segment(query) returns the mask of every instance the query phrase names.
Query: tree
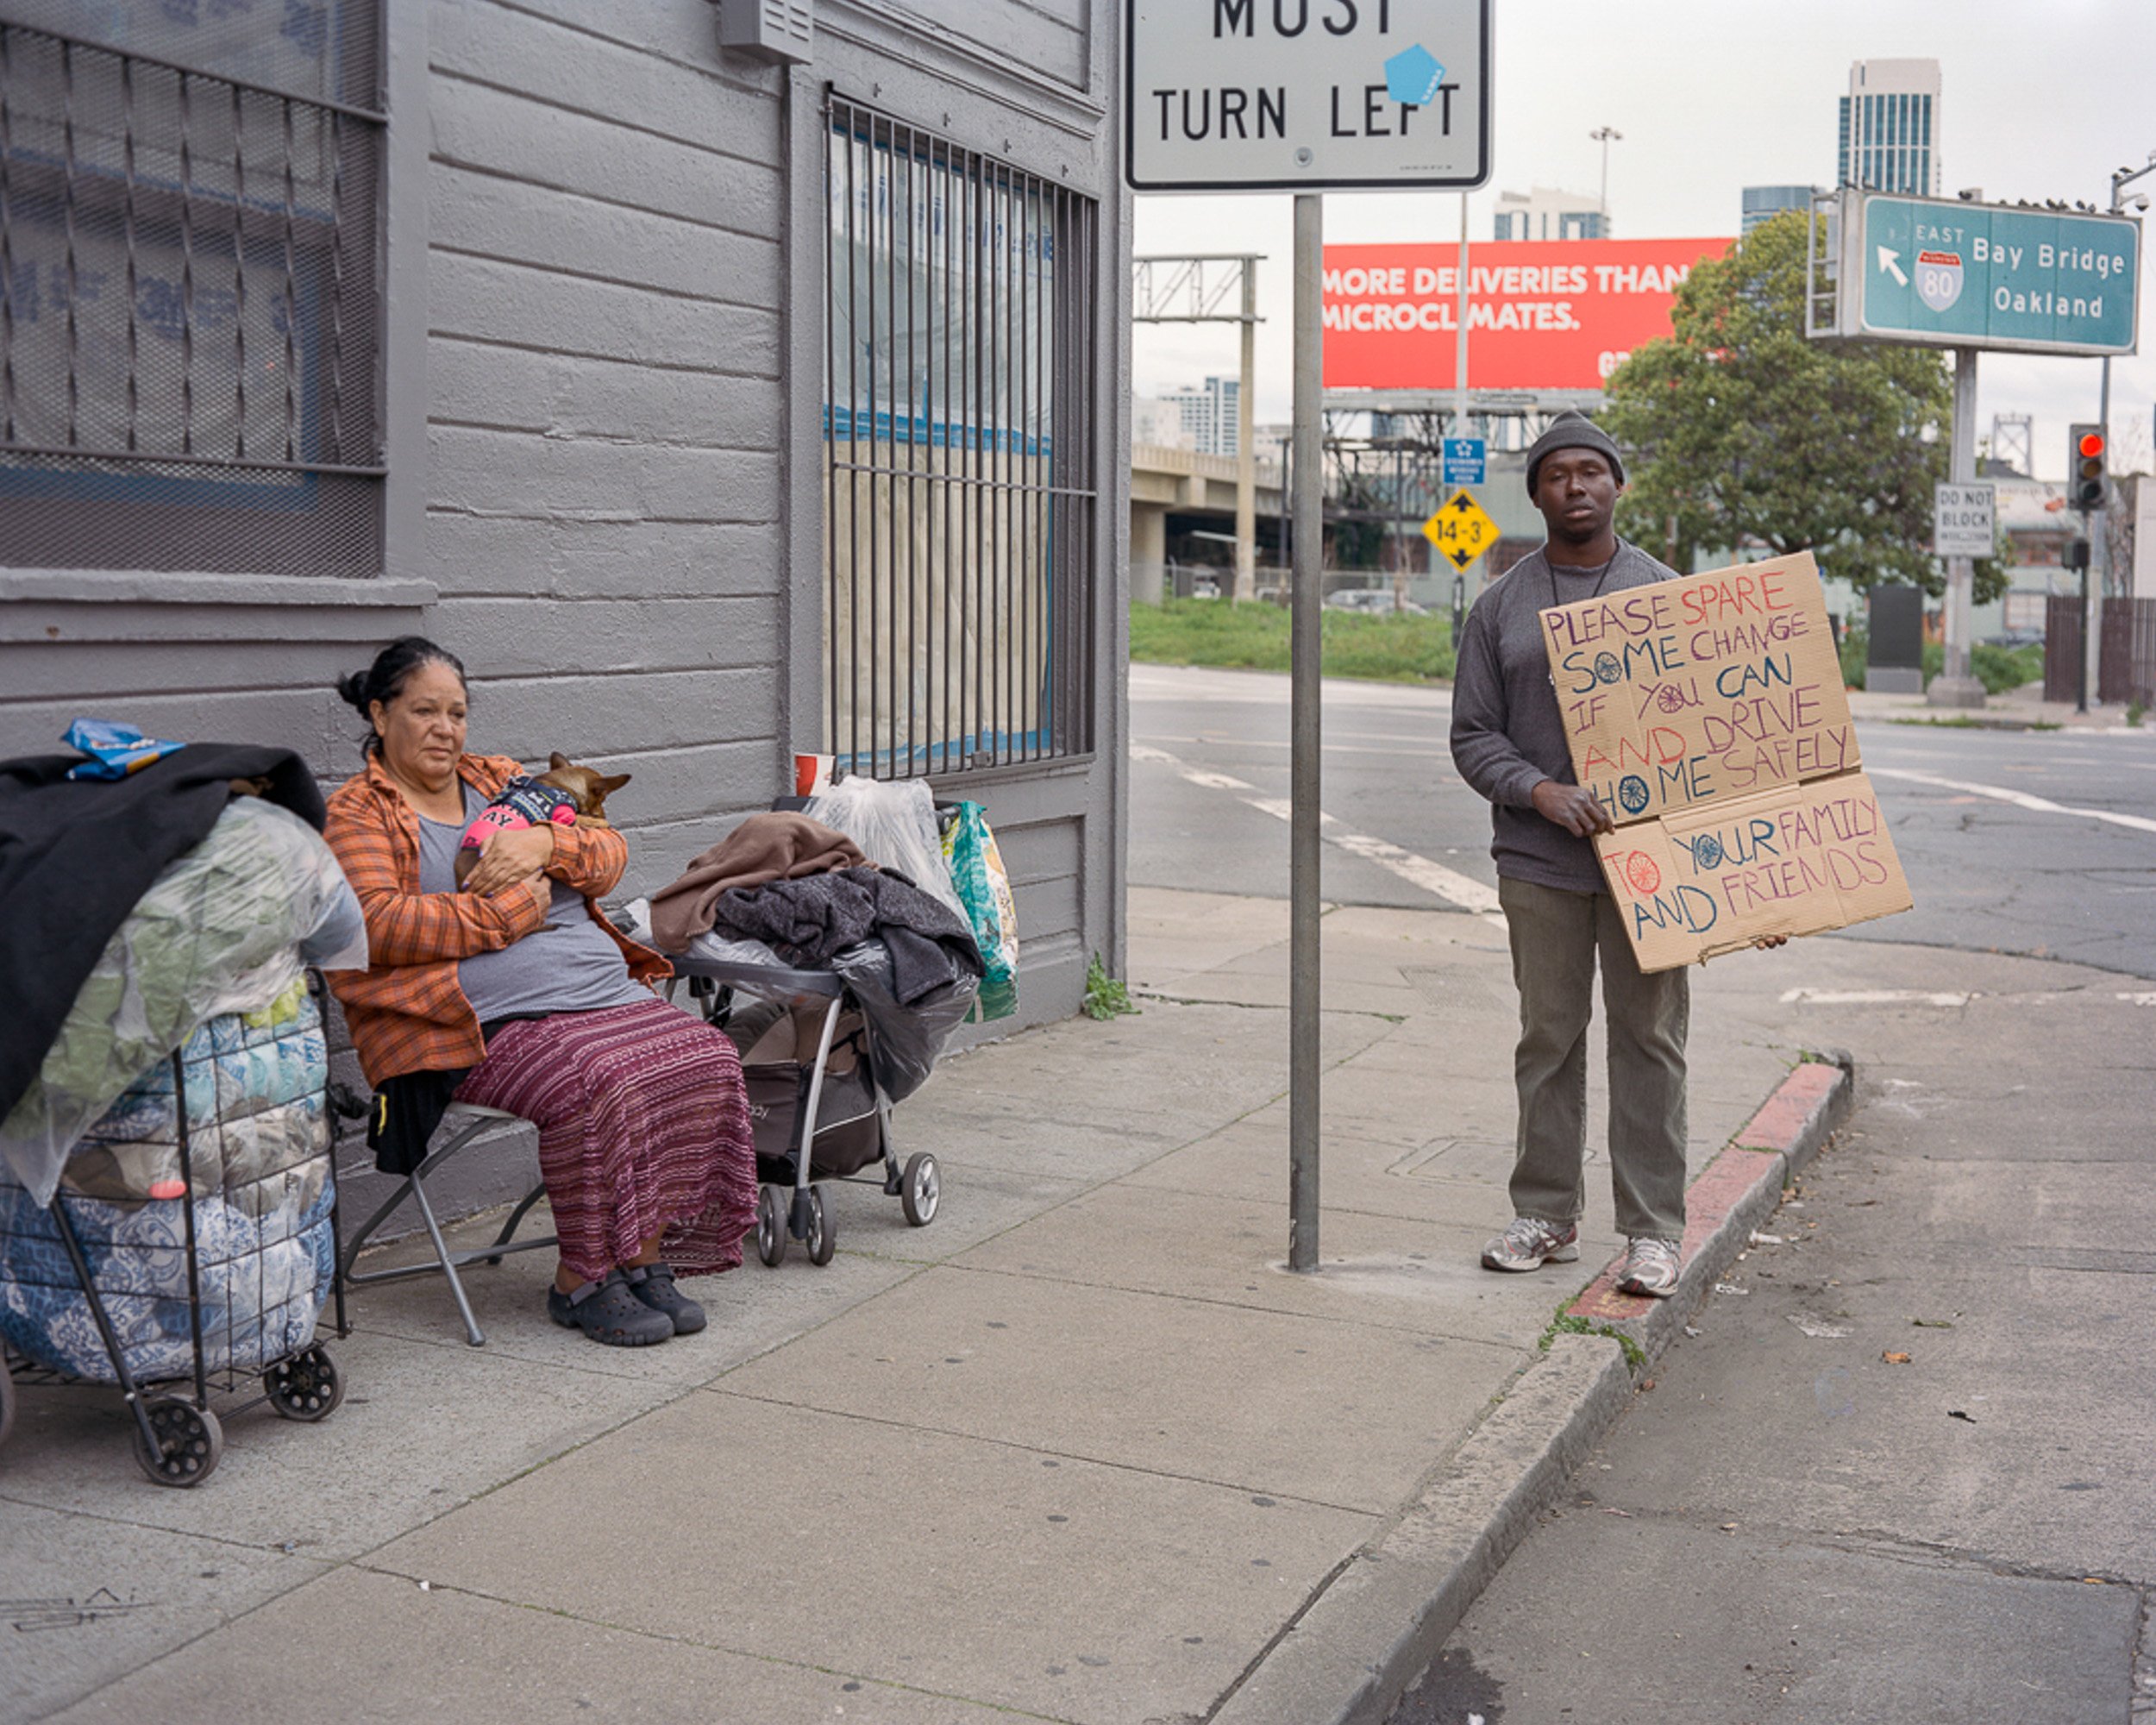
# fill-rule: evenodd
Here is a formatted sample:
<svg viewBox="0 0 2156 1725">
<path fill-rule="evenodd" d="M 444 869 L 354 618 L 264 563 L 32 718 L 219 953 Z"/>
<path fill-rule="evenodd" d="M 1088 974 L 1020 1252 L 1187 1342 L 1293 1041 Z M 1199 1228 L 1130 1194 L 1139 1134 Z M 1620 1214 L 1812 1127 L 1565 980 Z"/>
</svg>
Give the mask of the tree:
<svg viewBox="0 0 2156 1725">
<path fill-rule="evenodd" d="M 1671 336 L 1638 347 L 1610 378 L 1604 426 L 1626 452 L 1629 486 L 1620 505 L 1620 531 L 1686 571 L 1696 553 L 1762 543 L 1777 555 L 1812 549 L 1825 573 L 1865 590 L 1880 580 L 1911 581 L 1935 597 L 1946 591 L 1942 566 L 1931 554 L 1934 485 L 1947 476 L 1952 398 L 1950 369 L 1940 349 L 1884 343 L 1828 344 L 1804 337 L 1805 248 L 1814 228 L 1808 215 L 1792 210 L 1753 229 L 1726 257 L 1697 262 L 1676 295 Z M 1980 603 L 2004 593 L 2008 578 L 1995 559 L 1977 561 L 1974 598 Z"/>
</svg>

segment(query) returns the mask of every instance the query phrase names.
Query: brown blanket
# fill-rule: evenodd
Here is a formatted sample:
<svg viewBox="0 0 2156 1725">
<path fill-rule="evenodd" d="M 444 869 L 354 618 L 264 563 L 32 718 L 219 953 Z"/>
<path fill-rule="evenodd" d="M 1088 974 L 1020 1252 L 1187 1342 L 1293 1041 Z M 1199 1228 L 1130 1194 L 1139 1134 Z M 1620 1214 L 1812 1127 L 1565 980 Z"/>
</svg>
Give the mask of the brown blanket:
<svg viewBox="0 0 2156 1725">
<path fill-rule="evenodd" d="M 651 922 L 655 943 L 663 952 L 684 952 L 695 937 L 713 928 L 719 898 L 730 889 L 755 888 L 780 879 L 797 879 L 826 871 L 865 866 L 868 859 L 847 837 L 799 812 L 768 812 L 751 816 L 720 843 L 696 857 L 680 877 L 650 897 Z"/>
</svg>

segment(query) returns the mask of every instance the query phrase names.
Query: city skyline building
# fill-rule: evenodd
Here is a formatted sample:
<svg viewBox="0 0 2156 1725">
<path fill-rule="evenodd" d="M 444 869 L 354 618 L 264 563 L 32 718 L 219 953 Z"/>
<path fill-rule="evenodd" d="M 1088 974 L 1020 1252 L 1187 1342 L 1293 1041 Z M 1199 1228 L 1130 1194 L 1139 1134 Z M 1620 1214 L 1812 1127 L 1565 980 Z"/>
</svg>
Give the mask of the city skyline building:
<svg viewBox="0 0 2156 1725">
<path fill-rule="evenodd" d="M 1943 179 L 1937 141 L 1940 135 L 1941 75 L 1937 60 L 1863 60 L 1852 63 L 1848 91 L 1839 98 L 1837 184 L 1922 197 L 1939 197 Z"/>
<path fill-rule="evenodd" d="M 1176 412 L 1188 447 L 1202 454 L 1232 456 L 1238 454 L 1239 379 L 1209 375 L 1201 386 L 1163 392 L 1155 400 Z"/>
<path fill-rule="evenodd" d="M 1775 216 L 1791 210 L 1809 210 L 1815 189 L 1810 185 L 1745 185 L 1741 191 L 1740 234 L 1749 234 L 1752 229 Z"/>
<path fill-rule="evenodd" d="M 1501 191 L 1494 219 L 1494 238 L 1498 241 L 1589 240 L 1611 238 L 1611 225 L 1601 198 L 1555 188 L 1533 185 L 1528 193 Z"/>
</svg>

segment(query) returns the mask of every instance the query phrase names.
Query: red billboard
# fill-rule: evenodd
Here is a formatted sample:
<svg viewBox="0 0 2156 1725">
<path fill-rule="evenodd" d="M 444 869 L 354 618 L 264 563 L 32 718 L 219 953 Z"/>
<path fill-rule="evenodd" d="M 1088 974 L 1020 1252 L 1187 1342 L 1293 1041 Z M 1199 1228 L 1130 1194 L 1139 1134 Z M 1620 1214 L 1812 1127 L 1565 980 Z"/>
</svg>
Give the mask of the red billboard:
<svg viewBox="0 0 2156 1725">
<path fill-rule="evenodd" d="M 1599 389 L 1633 347 L 1668 334 L 1676 290 L 1698 260 L 1727 253 L 1733 240 L 1709 238 L 1625 241 L 1495 242 L 1470 245 L 1468 383 L 1471 388 L 1489 390 Z M 1323 261 L 1324 384 L 1327 389 L 1450 389 L 1455 383 L 1458 248 L 1440 244 L 1327 245 Z"/>
</svg>

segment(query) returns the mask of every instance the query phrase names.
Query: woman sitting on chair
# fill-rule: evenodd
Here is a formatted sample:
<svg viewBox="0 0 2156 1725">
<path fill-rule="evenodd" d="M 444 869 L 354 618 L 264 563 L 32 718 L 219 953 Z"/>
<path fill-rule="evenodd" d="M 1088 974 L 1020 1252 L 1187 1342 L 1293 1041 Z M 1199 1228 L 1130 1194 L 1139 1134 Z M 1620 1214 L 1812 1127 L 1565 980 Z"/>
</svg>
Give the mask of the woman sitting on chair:
<svg viewBox="0 0 2156 1725">
<path fill-rule="evenodd" d="M 434 643 L 411 636 L 385 647 L 367 669 L 340 680 L 337 692 L 368 720 L 364 769 L 330 796 L 326 835 L 364 909 L 373 968 L 330 975 L 364 1071 L 376 1088 L 398 1075 L 464 1072 L 454 1099 L 505 1110 L 534 1121 L 561 1260 L 546 1303 L 554 1320 L 609 1346 L 644 1346 L 704 1327 L 704 1311 L 676 1289 L 674 1277 L 737 1266 L 756 1193 L 753 1138 L 738 1054 L 726 1036 L 656 999 L 648 983 L 669 973 L 663 957 L 620 936 L 594 907 L 626 868 L 626 841 L 603 823 L 495 829 L 461 891 L 454 862 L 467 824 L 522 769 L 515 760 L 466 753 L 467 691 L 460 661 Z"/>
</svg>

